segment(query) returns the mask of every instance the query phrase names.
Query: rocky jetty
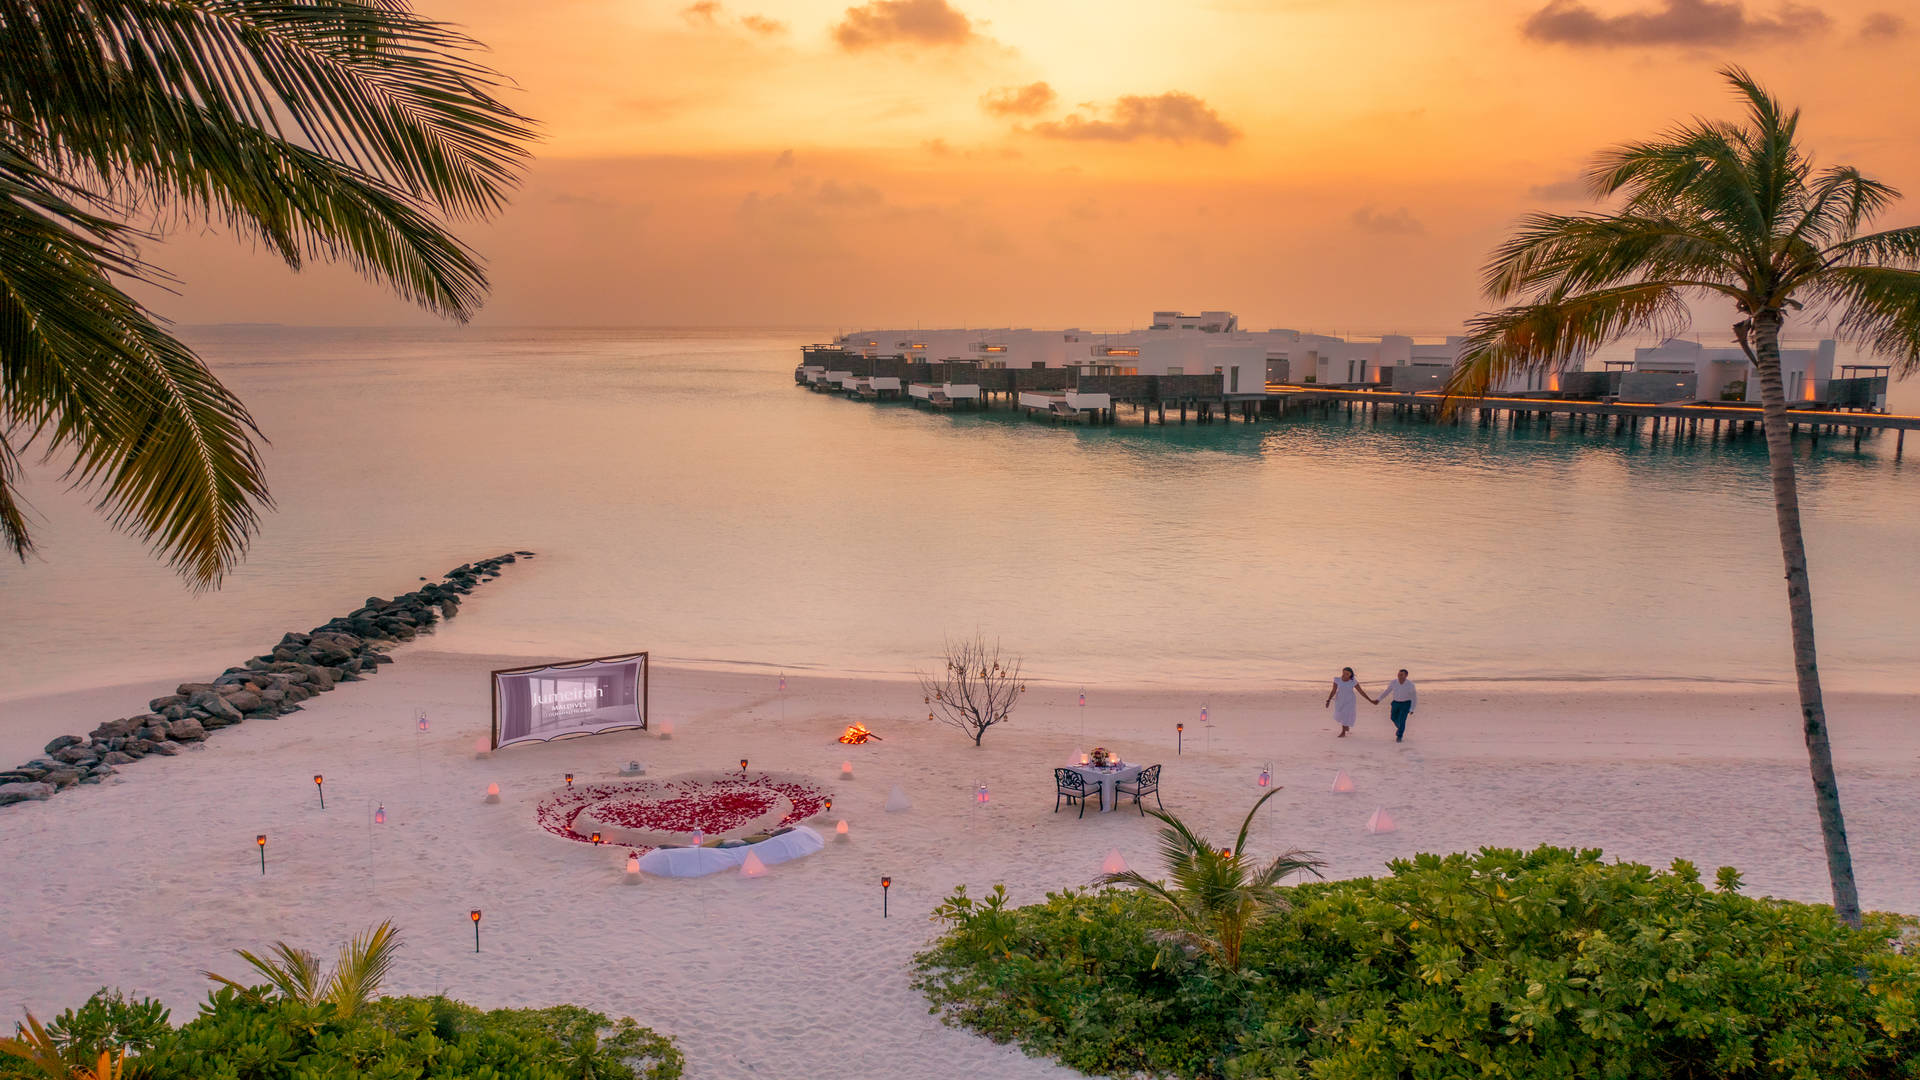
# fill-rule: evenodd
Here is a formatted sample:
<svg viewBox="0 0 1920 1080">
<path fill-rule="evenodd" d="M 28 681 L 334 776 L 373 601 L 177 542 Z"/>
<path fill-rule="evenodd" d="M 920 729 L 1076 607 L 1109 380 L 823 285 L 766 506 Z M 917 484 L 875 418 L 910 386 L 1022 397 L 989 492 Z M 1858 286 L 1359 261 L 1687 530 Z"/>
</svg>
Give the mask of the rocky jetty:
<svg viewBox="0 0 1920 1080">
<path fill-rule="evenodd" d="M 200 743 L 222 728 L 299 711 L 304 700 L 373 674 L 392 661 L 386 650 L 431 630 L 439 620 L 457 615 L 462 598 L 500 573 L 502 567 L 534 553 L 521 550 L 454 568 L 440 581 L 388 600 L 370 596 L 361 608 L 304 633 L 288 632 L 269 650 L 204 682 L 181 683 L 173 693 L 152 699 L 142 714 L 103 722 L 87 735 L 61 735 L 45 745 L 44 756 L 0 772 L 0 807 L 44 799 L 74 786 L 100 783 L 119 768 L 146 756 L 172 756 Z"/>
</svg>

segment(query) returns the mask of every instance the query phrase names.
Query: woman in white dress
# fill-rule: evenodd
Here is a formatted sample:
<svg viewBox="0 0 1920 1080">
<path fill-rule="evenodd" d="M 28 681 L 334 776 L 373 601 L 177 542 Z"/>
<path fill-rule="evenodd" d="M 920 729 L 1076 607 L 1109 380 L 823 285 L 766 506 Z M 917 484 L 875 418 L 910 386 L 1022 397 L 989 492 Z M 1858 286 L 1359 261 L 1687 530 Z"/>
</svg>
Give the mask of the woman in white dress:
<svg viewBox="0 0 1920 1080">
<path fill-rule="evenodd" d="M 1357 714 L 1356 694 L 1360 697 L 1366 697 L 1371 705 L 1378 702 L 1359 688 L 1352 667 L 1345 667 L 1332 685 L 1325 704 L 1334 709 L 1334 716 L 1340 728 L 1339 737 L 1346 737 L 1355 722 Z"/>
</svg>

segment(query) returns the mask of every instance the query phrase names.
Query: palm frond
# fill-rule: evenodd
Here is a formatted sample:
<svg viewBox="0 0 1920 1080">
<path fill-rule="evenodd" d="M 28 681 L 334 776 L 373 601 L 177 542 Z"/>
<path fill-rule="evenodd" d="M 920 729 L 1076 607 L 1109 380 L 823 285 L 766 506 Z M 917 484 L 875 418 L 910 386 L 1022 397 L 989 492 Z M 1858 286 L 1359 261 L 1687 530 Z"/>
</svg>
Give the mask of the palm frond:
<svg viewBox="0 0 1920 1080">
<path fill-rule="evenodd" d="M 1862 226 L 1900 198 L 1899 190 L 1866 176 L 1852 166 L 1836 166 L 1827 169 L 1809 186 L 1803 201 L 1806 205 L 1786 240 L 1803 240 L 1816 246 L 1854 236 Z"/>
<path fill-rule="evenodd" d="M 250 436 L 259 434 L 247 412 L 190 350 L 157 326 L 142 308 L 107 277 L 106 266 L 141 274 L 145 268 L 115 244 L 120 233 L 108 224 L 97 224 L 38 179 L 30 166 L 0 155 L 0 201 L 0 407 L 6 421 L 27 432 L 27 445 L 44 435 L 44 453 L 69 456 L 68 480 L 96 491 L 99 505 L 116 525 L 145 538 L 196 586 L 214 586 L 240 557 L 257 522 L 257 507 L 268 505 L 261 464 Z"/>
<path fill-rule="evenodd" d="M 14 493 L 23 471 L 16 452 L 8 440 L 4 429 L 0 427 L 0 543 L 23 561 L 34 552 L 25 506 Z"/>
<path fill-rule="evenodd" d="M 476 60 L 479 45 L 448 25 L 418 16 L 404 0 L 94 0 L 82 6 L 55 0 L 16 0 L 22 18 L 9 18 L 4 39 L 9 77 L 0 80 L 0 101 L 18 126 L 36 132 L 42 154 L 62 167 L 85 165 L 97 176 L 166 189 L 172 168 L 182 164 L 165 142 L 129 137 L 126 124 L 161 120 L 187 103 L 199 103 L 233 124 L 297 139 L 313 150 L 429 200 L 455 216 L 483 216 L 497 210 L 517 180 L 532 125 L 495 97 L 503 78 Z M 123 83 L 152 102 L 148 113 L 106 116 L 93 107 L 101 89 Z"/>
<path fill-rule="evenodd" d="M 1856 342 L 1862 350 L 1886 359 L 1902 378 L 1920 372 L 1920 271 L 1882 266 L 1842 266 L 1830 268 L 1817 279 L 1816 295 L 1839 311 L 1835 332 Z"/>
<path fill-rule="evenodd" d="M 1283 785 L 1275 785 L 1257 799 L 1245 817 L 1237 833 L 1233 848 L 1234 852 L 1242 852 L 1246 849 L 1247 839 L 1251 831 L 1260 808 L 1283 789 Z"/>
<path fill-rule="evenodd" d="M 235 950 L 237 954 L 259 973 L 267 984 L 286 998 L 306 1004 L 316 1004 L 323 999 L 323 982 L 317 957 L 307 951 L 295 948 L 284 942 L 275 942 L 266 958 L 245 950 Z M 249 989 L 250 985 L 203 970 L 203 975 L 213 981 L 243 991 Z"/>
<path fill-rule="evenodd" d="M 322 996 L 334 1005 L 339 1016 L 351 1015 L 376 997 L 391 968 L 395 953 L 401 945 L 397 932 L 389 919 L 342 947 L 336 967 L 327 981 Z"/>
<path fill-rule="evenodd" d="M 1693 285 L 1656 281 L 1599 290 L 1500 309 L 1471 319 L 1458 362 L 1445 390 L 1449 401 L 1484 397 L 1495 382 L 1516 373 L 1556 366 L 1565 361 L 1586 356 L 1599 347 L 1628 333 L 1645 332 L 1665 337 L 1684 330 L 1687 316 L 1681 289 Z"/>
<path fill-rule="evenodd" d="M 1495 300 L 1549 291 L 1571 293 L 1649 279 L 1685 279 L 1698 281 L 1702 288 L 1731 289 L 1726 266 L 1742 254 L 1726 236 L 1710 223 L 1671 216 L 1576 214 L 1534 214 L 1524 218 L 1512 237 L 1496 248 L 1484 271 L 1484 289 Z"/>
<path fill-rule="evenodd" d="M 1832 245 L 1823 254 L 1828 265 L 1874 266 L 1879 265 L 1902 269 L 1920 269 L 1920 226 L 1909 226 L 1848 237 Z"/>
</svg>

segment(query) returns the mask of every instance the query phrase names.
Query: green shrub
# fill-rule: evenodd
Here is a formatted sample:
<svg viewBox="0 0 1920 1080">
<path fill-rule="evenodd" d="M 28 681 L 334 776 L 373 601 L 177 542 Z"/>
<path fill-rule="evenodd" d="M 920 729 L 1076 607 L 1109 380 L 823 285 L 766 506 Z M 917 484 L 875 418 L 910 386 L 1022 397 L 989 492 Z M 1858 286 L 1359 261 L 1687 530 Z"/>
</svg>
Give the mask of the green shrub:
<svg viewBox="0 0 1920 1080">
<path fill-rule="evenodd" d="M 683 1058 L 671 1040 L 624 1018 L 617 1021 L 577 1006 L 485 1012 L 443 997 L 377 999 L 344 1016 L 332 1002 L 310 1003 L 256 989 L 224 987 L 210 996 L 197 1017 L 176 1030 L 167 1026 L 164 1012 L 150 1002 L 125 1003 L 117 993 L 101 992 L 80 1009 L 61 1014 L 48 1031 L 70 1033 L 59 1044 L 76 1052 L 128 1047 L 127 1076 L 158 1080 L 637 1080 L 674 1080 L 682 1075 Z M 19 1062 L 0 1057 L 0 1077 L 30 1076 Z"/>
<path fill-rule="evenodd" d="M 1396 860 L 1388 877 L 1302 885 L 1288 890 L 1293 911 L 1250 932 L 1239 975 L 1184 947 L 1155 907 L 1120 891 L 1051 893 L 1043 904 L 1009 909 L 1002 890 L 979 902 L 960 890 L 936 913 L 950 928 L 919 960 L 919 986 L 947 1019 L 1094 1073 L 1150 1072 L 1195 1077 L 1391 1080 L 1453 1077 L 1810 1080 L 1920 1078 L 1920 958 L 1897 947 L 1911 921 L 1876 915 L 1862 932 L 1844 928 L 1827 907 L 1740 896 L 1737 873 L 1723 869 L 1713 890 L 1683 861 L 1666 871 L 1602 860 L 1599 852 L 1544 848 Z"/>
</svg>

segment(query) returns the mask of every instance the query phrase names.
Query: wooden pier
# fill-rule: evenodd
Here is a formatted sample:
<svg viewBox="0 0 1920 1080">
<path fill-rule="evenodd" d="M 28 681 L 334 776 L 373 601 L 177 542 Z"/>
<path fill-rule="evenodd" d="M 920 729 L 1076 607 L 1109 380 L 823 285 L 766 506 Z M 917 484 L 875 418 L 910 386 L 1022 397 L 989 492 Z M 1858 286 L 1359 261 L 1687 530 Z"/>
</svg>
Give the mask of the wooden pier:
<svg viewBox="0 0 1920 1080">
<path fill-rule="evenodd" d="M 1437 394 L 1269 384 L 1269 396 L 1275 416 L 1310 410 L 1368 411 L 1377 417 L 1383 407 L 1393 414 L 1456 424 L 1471 422 L 1483 427 L 1496 423 L 1503 413 L 1512 424 L 1550 423 L 1561 416 L 1580 430 L 1605 431 L 1610 424 L 1617 433 L 1646 427 L 1656 433 L 1669 430 L 1696 437 L 1704 431 L 1713 436 L 1757 433 L 1762 411 L 1757 404 L 1639 403 L 1536 397 L 1506 396 L 1456 400 L 1452 414 L 1443 419 L 1445 401 Z M 1823 433 L 1851 438 L 1856 450 L 1867 432 L 1895 431 L 1897 457 L 1903 452 L 1906 431 L 1920 429 L 1920 416 L 1831 409 L 1789 409 L 1787 415 L 1796 436 L 1805 428 L 1816 443 Z"/>
<path fill-rule="evenodd" d="M 1455 425 L 1531 427 L 1563 420 L 1574 430 L 1599 434 L 1637 432 L 1734 438 L 1759 433 L 1762 416 L 1758 404 L 1689 402 L 1644 403 L 1538 394 L 1455 400 L 1451 412 L 1440 393 L 1384 390 L 1374 386 L 1325 386 L 1268 383 L 1256 393 L 1222 394 L 1218 375 L 1089 375 L 1067 368 L 1010 369 L 986 367 L 971 361 L 926 362 L 894 357 L 864 358 L 824 346 L 809 346 L 794 381 L 815 391 L 852 393 L 871 384 L 906 386 L 906 401 L 936 408 L 1010 408 L 1054 420 L 1069 419 L 1104 425 L 1119 424 L 1123 407 L 1145 424 L 1243 422 L 1332 413 L 1382 415 Z M 1902 457 L 1906 431 L 1920 429 L 1920 416 L 1829 407 L 1788 409 L 1793 435 L 1809 434 L 1816 446 L 1822 436 L 1847 438 L 1859 449 L 1865 436 L 1889 430 L 1895 434 L 1895 458 Z"/>
</svg>

